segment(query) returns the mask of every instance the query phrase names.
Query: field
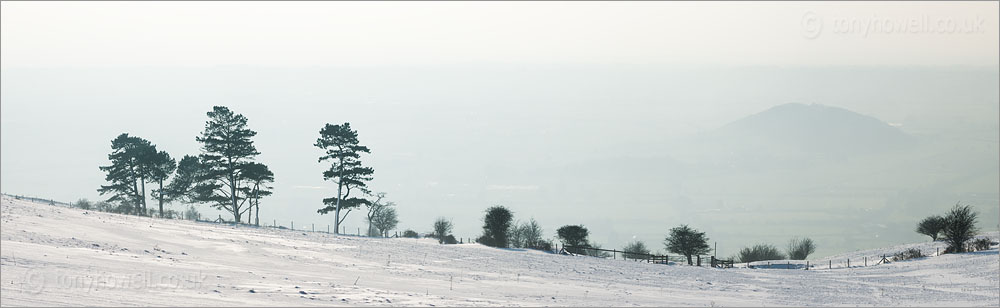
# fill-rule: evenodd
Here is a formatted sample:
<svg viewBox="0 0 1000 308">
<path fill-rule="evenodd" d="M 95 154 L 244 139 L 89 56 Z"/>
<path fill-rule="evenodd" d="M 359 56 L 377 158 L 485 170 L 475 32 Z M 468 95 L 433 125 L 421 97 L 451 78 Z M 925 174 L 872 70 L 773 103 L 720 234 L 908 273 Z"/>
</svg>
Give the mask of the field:
<svg viewBox="0 0 1000 308">
<path fill-rule="evenodd" d="M 848 253 L 828 258 L 838 264 L 830 271 L 827 259 L 811 260 L 820 265 L 814 270 L 753 269 L 743 268 L 726 269 L 656 264 L 563 255 L 528 250 L 491 248 L 476 244 L 440 245 L 434 240 L 367 238 L 298 231 L 167 220 L 112 214 L 40 204 L 3 196 L 0 212 L 0 267 L 2 288 L 0 302 L 3 306 L 122 305 L 304 306 L 313 305 L 450 306 L 712 306 L 1000 306 L 1000 256 L 997 249 L 963 254 L 950 254 L 866 267 L 842 268 L 840 259 L 889 254 L 911 247 L 931 250 L 940 243 L 921 243 Z M 996 231 L 987 236 L 997 239 Z"/>
</svg>

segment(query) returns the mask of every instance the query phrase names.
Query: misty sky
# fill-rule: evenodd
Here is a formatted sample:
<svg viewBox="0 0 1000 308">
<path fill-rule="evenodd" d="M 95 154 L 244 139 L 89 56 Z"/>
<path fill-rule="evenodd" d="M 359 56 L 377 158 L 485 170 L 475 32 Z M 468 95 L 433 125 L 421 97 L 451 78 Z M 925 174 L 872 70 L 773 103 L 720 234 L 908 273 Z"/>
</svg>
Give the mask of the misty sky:
<svg viewBox="0 0 1000 308">
<path fill-rule="evenodd" d="M 145 137 L 176 158 L 200 152 L 196 140 L 213 105 L 224 105 L 248 117 L 262 161 L 276 173 L 275 195 L 262 201 L 261 220 L 324 228 L 332 219 L 315 213 L 322 199 L 336 192 L 331 182 L 322 181 L 321 150 L 312 146 L 323 124 L 351 122 L 362 143 L 373 149 L 366 162 L 377 170 L 371 188 L 399 204 L 400 230 L 429 231 L 434 217 L 453 218 L 458 238 L 479 236 L 483 209 L 498 203 L 513 208 L 517 219 L 536 218 L 550 239 L 559 225 L 584 223 L 604 247 L 618 247 L 635 238 L 658 250 L 666 230 L 683 222 L 706 231 L 726 257 L 747 243 L 768 242 L 782 246 L 793 235 L 816 238 L 822 254 L 924 239 L 912 231 L 915 218 L 942 212 L 957 201 L 971 203 L 982 212 L 981 229 L 997 229 L 999 168 L 998 9 L 997 2 L 825 3 L 695 3 L 663 2 L 509 3 L 181 2 L 149 3 L 3 2 L 0 34 L 2 84 L 0 98 L 0 191 L 70 201 L 85 197 L 97 201 L 111 139 L 123 132 Z M 816 164 L 772 171 L 708 171 L 680 157 L 707 155 L 690 146 L 730 123 L 789 102 L 839 107 L 886 122 L 918 140 L 917 148 L 844 163 Z M 346 224 L 349 232 L 363 225 L 356 210 Z M 202 205 L 203 214 L 219 215 Z"/>
</svg>

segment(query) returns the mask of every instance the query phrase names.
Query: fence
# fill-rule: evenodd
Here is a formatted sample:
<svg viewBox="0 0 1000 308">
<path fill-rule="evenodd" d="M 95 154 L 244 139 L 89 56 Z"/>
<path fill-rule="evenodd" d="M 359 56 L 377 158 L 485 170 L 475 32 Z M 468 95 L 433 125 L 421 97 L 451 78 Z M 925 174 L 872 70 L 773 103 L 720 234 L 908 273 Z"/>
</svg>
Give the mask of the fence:
<svg viewBox="0 0 1000 308">
<path fill-rule="evenodd" d="M 672 256 L 668 255 L 660 255 L 620 251 L 616 249 L 605 249 L 581 246 L 567 246 L 562 247 L 559 251 L 574 254 L 579 254 L 591 256 L 608 258 L 608 252 L 611 259 L 618 259 L 620 254 L 622 260 L 630 260 L 658 264 L 668 264 L 672 261 L 676 263 L 688 263 L 687 256 L 676 255 Z M 726 268 L 733 268 L 733 260 L 723 260 L 715 258 L 715 256 L 698 256 L 692 256 L 690 264 L 696 266 L 702 266 L 703 261 L 711 267 Z M 587 253 L 589 250 L 596 253 Z"/>
<path fill-rule="evenodd" d="M 52 205 L 67 206 L 73 206 L 69 203 L 52 200 L 54 199 L 46 199 L 34 197 L 19 195 L 12 195 L 4 193 L 3 195 L 7 196 L 12 197 L 18 200 L 26 200 L 39 203 L 43 203 Z"/>
</svg>

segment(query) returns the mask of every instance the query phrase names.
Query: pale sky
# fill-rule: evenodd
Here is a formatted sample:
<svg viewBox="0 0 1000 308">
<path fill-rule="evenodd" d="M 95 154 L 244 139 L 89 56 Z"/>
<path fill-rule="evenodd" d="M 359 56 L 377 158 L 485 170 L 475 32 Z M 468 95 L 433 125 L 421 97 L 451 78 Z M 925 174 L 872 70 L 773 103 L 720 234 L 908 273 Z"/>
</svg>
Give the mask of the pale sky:
<svg viewBox="0 0 1000 308">
<path fill-rule="evenodd" d="M 998 65 L 998 3 L 994 2 L 870 2 L 732 3 L 634 2 L 534 3 L 472 2 L 424 3 L 414 2 L 365 3 L 327 2 L 98 2 L 94 3 L 28 2 L 4 2 L 2 13 L 3 67 L 28 66 L 200 66 L 211 65 L 312 66 L 486 64 L 596 64 L 769 65 Z"/>
<path fill-rule="evenodd" d="M 95 191 L 105 180 L 98 166 L 106 164 L 111 139 L 123 132 L 146 138 L 176 158 L 199 154 L 198 136 L 213 105 L 224 105 L 248 117 L 261 162 L 275 171 L 275 194 L 262 202 L 262 221 L 324 228 L 332 217 L 315 213 L 322 199 L 333 195 L 334 185 L 322 179 L 321 151 L 312 146 L 323 124 L 350 122 L 373 153 L 364 160 L 377 171 L 370 187 L 399 205 L 400 230 L 428 231 L 438 216 L 454 219 L 456 237 L 478 237 L 484 208 L 498 203 L 512 208 L 517 219 L 537 218 L 550 240 L 560 225 L 583 224 L 591 229 L 593 241 L 611 249 L 637 239 L 658 250 L 668 228 L 684 223 L 707 232 L 725 257 L 747 244 L 765 241 L 782 247 L 791 236 L 811 236 L 819 243 L 818 255 L 924 240 L 912 230 L 916 219 L 942 212 L 957 201 L 969 202 L 983 213 L 982 227 L 996 229 L 1000 210 L 1000 118 L 998 2 L 613 2 L 377 2 L 1 2 L 0 18 L 0 188 L 6 193 L 31 195 L 65 201 L 106 199 Z M 707 161 L 682 161 L 680 157 L 706 157 L 719 152 L 696 148 L 704 134 L 716 132 L 729 123 L 789 102 L 838 107 L 891 124 L 919 141 L 918 149 L 840 163 L 737 169 Z M 365 226 L 357 210 L 345 222 L 348 232 Z M 211 219 L 220 214 L 203 205 L 199 207 Z"/>
</svg>

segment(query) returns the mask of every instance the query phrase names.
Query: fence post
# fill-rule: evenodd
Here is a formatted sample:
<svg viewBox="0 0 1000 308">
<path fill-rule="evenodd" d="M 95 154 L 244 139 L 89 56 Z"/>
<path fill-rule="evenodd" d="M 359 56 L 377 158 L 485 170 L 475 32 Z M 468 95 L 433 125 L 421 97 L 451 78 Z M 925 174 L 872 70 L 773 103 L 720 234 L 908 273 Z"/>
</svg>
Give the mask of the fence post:
<svg viewBox="0 0 1000 308">
<path fill-rule="evenodd" d="M 936 247 L 936 251 L 935 256 L 938 256 L 939 254 L 939 249 L 940 248 Z"/>
<path fill-rule="evenodd" d="M 809 270 L 809 262 L 808 260 L 805 268 L 805 270 Z"/>
<path fill-rule="evenodd" d="M 701 260 L 700 255 L 695 256 L 697 257 L 697 266 L 699 266 L 700 268 L 701 264 Z"/>
<path fill-rule="evenodd" d="M 850 268 L 850 261 L 848 257 L 847 260 L 847 267 Z"/>
<path fill-rule="evenodd" d="M 330 226 L 328 223 L 327 231 L 328 235 L 330 232 Z"/>
<path fill-rule="evenodd" d="M 867 264 L 867 258 L 865 255 L 864 260 L 864 265 L 866 268 Z"/>
<path fill-rule="evenodd" d="M 314 223 L 312 223 L 311 226 L 311 231 L 314 232 L 315 232 Z"/>
<path fill-rule="evenodd" d="M 832 260 L 829 260 L 829 269 L 833 270 L 832 269 Z"/>
<path fill-rule="evenodd" d="M 272 227 L 277 228 L 276 221 L 276 219 L 273 219 L 272 226 Z"/>
<path fill-rule="evenodd" d="M 616 259 L 617 255 L 617 251 L 615 249 L 611 250 L 613 251 L 613 259 Z"/>
<path fill-rule="evenodd" d="M 294 230 L 294 223 L 292 220 L 290 223 L 291 228 L 289 229 Z"/>
</svg>

